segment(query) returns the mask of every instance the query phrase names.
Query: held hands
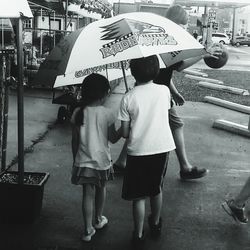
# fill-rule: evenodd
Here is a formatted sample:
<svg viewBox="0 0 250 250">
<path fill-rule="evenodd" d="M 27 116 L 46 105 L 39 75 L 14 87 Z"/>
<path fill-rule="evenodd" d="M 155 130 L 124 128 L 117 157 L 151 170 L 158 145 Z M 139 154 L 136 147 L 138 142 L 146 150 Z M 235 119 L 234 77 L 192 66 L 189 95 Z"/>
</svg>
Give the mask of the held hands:
<svg viewBox="0 0 250 250">
<path fill-rule="evenodd" d="M 185 102 L 185 100 L 183 96 L 179 93 L 178 92 L 173 94 L 172 95 L 173 99 L 176 105 L 182 106 Z"/>
</svg>

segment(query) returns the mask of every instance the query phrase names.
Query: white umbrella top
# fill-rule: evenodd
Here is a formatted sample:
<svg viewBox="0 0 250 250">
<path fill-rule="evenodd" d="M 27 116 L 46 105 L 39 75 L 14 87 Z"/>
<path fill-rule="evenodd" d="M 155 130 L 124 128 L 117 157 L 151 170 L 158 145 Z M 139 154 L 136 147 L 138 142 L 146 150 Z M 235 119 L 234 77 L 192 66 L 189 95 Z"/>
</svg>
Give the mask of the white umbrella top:
<svg viewBox="0 0 250 250">
<path fill-rule="evenodd" d="M 54 87 L 62 86 L 81 83 L 83 78 L 92 72 L 102 72 L 108 75 L 109 80 L 117 79 L 121 70 L 119 62 L 129 60 L 135 58 L 146 57 L 152 55 L 159 55 L 164 64 L 168 66 L 188 58 L 198 56 L 205 53 L 204 47 L 191 35 L 181 27 L 168 19 L 152 13 L 140 12 L 133 12 L 119 15 L 109 18 L 93 22 L 82 29 L 73 32 L 60 41 L 40 67 L 37 79 L 44 79 L 44 82 L 55 82 Z"/>
</svg>

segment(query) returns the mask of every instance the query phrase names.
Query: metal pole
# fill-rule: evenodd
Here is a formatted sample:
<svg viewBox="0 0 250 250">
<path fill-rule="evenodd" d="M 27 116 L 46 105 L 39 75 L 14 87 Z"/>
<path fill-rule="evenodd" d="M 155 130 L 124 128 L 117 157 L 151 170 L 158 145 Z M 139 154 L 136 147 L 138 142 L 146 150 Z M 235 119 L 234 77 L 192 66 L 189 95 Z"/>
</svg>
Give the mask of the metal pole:
<svg viewBox="0 0 250 250">
<path fill-rule="evenodd" d="M 2 37 L 1 35 L 2 45 L 2 50 L 4 47 L 4 30 L 3 23 L 3 19 L 1 19 L 2 30 L 1 33 Z"/>
<path fill-rule="evenodd" d="M 202 45 L 203 43 L 204 47 L 206 47 L 207 41 L 208 30 L 207 25 L 208 25 L 207 21 L 208 23 L 207 14 L 207 6 L 204 7 L 203 23 L 204 27 L 203 25 L 203 40 Z"/>
<path fill-rule="evenodd" d="M 2 146 L 1 151 L 2 149 L 1 156 L 1 169 L 2 171 L 5 170 L 6 150 L 6 140 L 5 142 L 6 136 L 6 130 L 5 123 L 6 119 L 5 115 L 6 109 L 5 105 L 6 103 L 6 66 L 6 57 L 3 53 L 1 60 L 2 66 L 2 77 L 1 75 L 2 81 L 2 99 L 3 97 L 2 104 L 3 104 L 2 111 Z"/>
<path fill-rule="evenodd" d="M 22 33 L 22 19 L 20 18 L 18 19 L 17 30 L 17 51 L 18 71 L 18 96 L 17 100 L 18 112 L 18 174 L 18 182 L 19 184 L 23 184 L 24 178 L 24 119 L 23 98 L 23 54 Z"/>
<path fill-rule="evenodd" d="M 232 32 L 232 39 L 234 42 L 236 34 L 235 30 L 236 26 L 235 28 L 236 24 L 236 8 L 233 8 L 233 17 Z"/>
<path fill-rule="evenodd" d="M 53 47 L 55 47 L 56 41 L 56 32 L 54 31 L 54 37 L 53 35 L 54 39 L 53 42 L 54 40 Z M 54 28 L 55 30 L 55 10 L 54 13 L 53 17 L 54 15 Z"/>
<path fill-rule="evenodd" d="M 51 36 L 52 38 L 51 33 L 51 15 L 49 11 L 49 51 L 53 50 L 52 49 L 52 41 Z M 45 52 L 47 52 L 47 48 L 48 49 L 47 47 Z"/>
<path fill-rule="evenodd" d="M 42 7 L 40 10 L 41 20 L 41 24 L 43 21 L 43 16 Z M 41 26 L 42 28 L 42 25 Z"/>
<path fill-rule="evenodd" d="M 127 93 L 129 89 L 128 88 L 127 80 L 124 67 L 123 61 L 119 62 L 121 63 L 121 66 L 124 80 L 126 90 L 126 94 Z"/>
<path fill-rule="evenodd" d="M 43 41 L 43 32 L 41 29 L 40 34 L 40 57 L 42 55 L 42 51 Z"/>
<path fill-rule="evenodd" d="M 65 13 L 65 23 L 64 28 L 65 32 L 67 29 L 67 25 L 68 19 L 67 21 L 68 17 L 68 0 L 66 0 Z"/>
<path fill-rule="evenodd" d="M 4 55 L 0 54 L 0 106 L 1 104 L 0 113 L 0 157 L 2 160 L 3 150 L 3 146 L 4 128 L 3 130 L 4 124 L 4 102 L 4 90 L 5 92 L 4 83 L 4 74 L 5 70 L 4 69 L 3 56 Z M 1 168 L 3 171 L 3 166 Z"/>
<path fill-rule="evenodd" d="M 2 165 L 1 170 L 5 170 L 6 168 L 6 162 L 7 144 L 8 125 L 8 118 L 9 100 L 9 88 L 7 78 L 8 77 L 10 76 L 10 57 L 8 54 L 7 57 L 5 59 L 5 66 L 6 64 L 5 70 L 4 87 L 5 91 L 4 98 L 4 115 L 3 134 L 3 139 L 2 158 Z"/>
<path fill-rule="evenodd" d="M 118 14 L 120 14 L 120 7 L 121 1 L 119 0 L 118 5 L 117 15 Z"/>
<path fill-rule="evenodd" d="M 212 44 L 212 29 L 213 31 L 212 25 L 214 25 L 210 22 L 208 26 L 207 33 L 207 44 L 206 45 L 208 49 Z"/>
<path fill-rule="evenodd" d="M 42 35 L 43 33 L 41 29 L 40 36 L 40 57 L 42 54 L 42 42 L 43 38 Z M 40 11 L 41 11 L 41 23 L 43 23 L 43 17 L 42 12 L 43 14 L 42 9 L 42 7 Z M 41 26 L 43 29 L 42 25 Z"/>
</svg>

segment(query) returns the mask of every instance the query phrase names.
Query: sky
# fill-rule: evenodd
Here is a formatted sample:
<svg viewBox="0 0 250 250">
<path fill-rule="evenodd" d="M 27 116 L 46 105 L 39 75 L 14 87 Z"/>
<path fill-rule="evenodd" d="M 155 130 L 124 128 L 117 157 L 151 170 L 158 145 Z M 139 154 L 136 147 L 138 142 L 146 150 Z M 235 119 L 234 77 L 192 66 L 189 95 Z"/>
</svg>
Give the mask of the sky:
<svg viewBox="0 0 250 250">
<path fill-rule="evenodd" d="M 241 2 L 242 1 L 250 4 L 250 0 L 215 0 L 218 2 L 239 2 L 237 1 Z M 170 4 L 174 1 L 172 0 L 151 0 L 155 3 L 168 4 Z M 120 2 L 124 2 L 133 3 L 136 1 L 140 2 L 140 0 L 120 0 Z M 110 2 L 119 2 L 119 0 L 107 0 Z M 188 2 L 188 0 L 185 1 Z"/>
</svg>

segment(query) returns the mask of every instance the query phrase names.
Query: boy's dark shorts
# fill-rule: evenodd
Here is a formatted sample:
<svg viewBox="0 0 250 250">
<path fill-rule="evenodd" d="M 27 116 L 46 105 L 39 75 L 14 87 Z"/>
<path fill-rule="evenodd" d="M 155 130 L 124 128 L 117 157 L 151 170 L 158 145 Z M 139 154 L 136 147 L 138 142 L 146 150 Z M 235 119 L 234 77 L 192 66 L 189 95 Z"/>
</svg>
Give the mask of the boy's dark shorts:
<svg viewBox="0 0 250 250">
<path fill-rule="evenodd" d="M 124 175 L 122 193 L 122 198 L 126 200 L 134 200 L 143 199 L 149 197 L 153 197 L 159 194 L 162 190 L 163 182 L 166 172 L 169 155 L 169 151 L 165 153 L 162 153 L 153 155 L 135 156 L 127 155 L 127 161 Z"/>
<path fill-rule="evenodd" d="M 169 109 L 169 124 L 172 131 L 176 129 L 180 128 L 184 126 L 184 122 L 183 121 L 178 115 L 175 108 L 173 107 Z"/>
</svg>

